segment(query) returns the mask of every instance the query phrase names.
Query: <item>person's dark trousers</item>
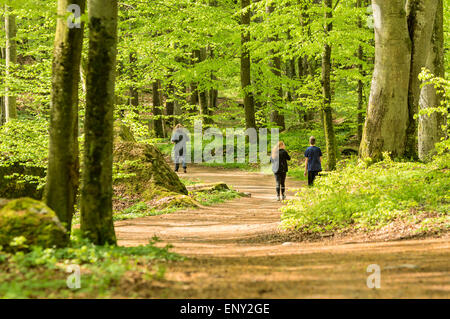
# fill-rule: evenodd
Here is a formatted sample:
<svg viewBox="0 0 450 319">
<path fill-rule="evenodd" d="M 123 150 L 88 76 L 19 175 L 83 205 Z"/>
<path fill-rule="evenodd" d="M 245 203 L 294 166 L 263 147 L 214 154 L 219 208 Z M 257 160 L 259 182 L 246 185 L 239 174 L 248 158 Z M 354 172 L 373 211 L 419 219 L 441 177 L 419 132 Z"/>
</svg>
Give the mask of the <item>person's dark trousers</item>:
<svg viewBox="0 0 450 319">
<path fill-rule="evenodd" d="M 319 172 L 320 171 L 308 171 L 308 184 L 309 186 L 313 186 L 314 181 Z"/>
<path fill-rule="evenodd" d="M 276 188 L 277 196 L 279 196 L 281 191 L 282 196 L 283 195 L 285 195 L 285 186 L 286 176 L 286 172 L 278 172 L 280 173 L 275 173 L 276 184 Z"/>
</svg>

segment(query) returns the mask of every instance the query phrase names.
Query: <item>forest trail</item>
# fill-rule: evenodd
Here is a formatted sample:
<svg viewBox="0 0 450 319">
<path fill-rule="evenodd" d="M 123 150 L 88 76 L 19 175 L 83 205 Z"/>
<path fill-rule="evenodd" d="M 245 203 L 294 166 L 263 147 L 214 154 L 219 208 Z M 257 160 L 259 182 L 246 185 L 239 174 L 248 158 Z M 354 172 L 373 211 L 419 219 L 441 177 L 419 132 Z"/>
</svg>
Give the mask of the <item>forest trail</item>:
<svg viewBox="0 0 450 319">
<path fill-rule="evenodd" d="M 189 166 L 188 174 L 179 174 L 183 178 L 205 182 L 224 182 L 239 191 L 251 193 L 251 197 L 243 197 L 225 203 L 193 210 L 185 210 L 170 214 L 116 222 L 115 227 L 119 245 L 130 246 L 145 244 L 156 234 L 163 242 L 174 245 L 173 251 L 189 257 L 186 261 L 176 262 L 168 266 L 166 280 L 158 285 L 125 285 L 122 290 L 147 298 L 410 298 L 448 298 L 450 294 L 450 246 L 447 238 L 378 242 L 366 242 L 354 238 L 326 239 L 314 242 L 275 242 L 266 240 L 278 234 L 281 204 L 275 200 L 274 189 L 275 181 L 272 175 L 211 167 Z M 367 266 L 377 264 L 381 269 L 381 289 L 369 289 L 366 284 L 368 275 Z M 288 199 L 305 183 L 287 179 Z"/>
</svg>

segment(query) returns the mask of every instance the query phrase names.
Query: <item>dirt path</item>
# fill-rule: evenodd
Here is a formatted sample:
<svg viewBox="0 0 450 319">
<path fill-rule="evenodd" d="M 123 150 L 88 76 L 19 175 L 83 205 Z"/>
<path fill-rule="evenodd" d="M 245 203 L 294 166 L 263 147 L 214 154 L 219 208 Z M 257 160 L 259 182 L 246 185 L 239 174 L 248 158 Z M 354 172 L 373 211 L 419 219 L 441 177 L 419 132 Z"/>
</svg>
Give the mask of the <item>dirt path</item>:
<svg viewBox="0 0 450 319">
<path fill-rule="evenodd" d="M 173 250 L 191 258 L 186 261 L 171 264 L 168 269 L 165 282 L 156 285 L 126 285 L 123 290 L 147 298 L 364 298 L 401 298 L 450 297 L 450 247 L 447 239 L 434 239 L 368 243 L 345 239 L 337 240 L 327 240 L 311 243 L 283 243 L 271 244 L 257 239 L 265 235 L 276 233 L 279 225 L 281 204 L 274 200 L 274 179 L 272 175 L 214 168 L 192 167 L 184 178 L 206 182 L 224 182 L 238 190 L 252 193 L 251 198 L 241 198 L 222 204 L 195 210 L 180 211 L 172 214 L 117 222 L 115 226 L 120 245 L 131 246 L 145 244 L 155 235 L 174 246 Z M 368 289 L 366 282 L 368 276 L 367 267 L 375 263 L 381 267 L 381 289 Z M 288 197 L 293 196 L 295 189 L 304 186 L 299 182 L 287 180 Z"/>
</svg>

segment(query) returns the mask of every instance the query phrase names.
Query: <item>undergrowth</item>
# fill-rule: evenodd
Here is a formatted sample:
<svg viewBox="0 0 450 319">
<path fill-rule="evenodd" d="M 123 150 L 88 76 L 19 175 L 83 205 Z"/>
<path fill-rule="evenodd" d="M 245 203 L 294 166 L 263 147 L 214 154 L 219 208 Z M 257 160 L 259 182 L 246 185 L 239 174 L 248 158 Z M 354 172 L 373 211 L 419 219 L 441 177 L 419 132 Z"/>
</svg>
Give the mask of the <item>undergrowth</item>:
<svg viewBox="0 0 450 319">
<path fill-rule="evenodd" d="M 103 298 L 114 296 L 115 292 L 119 293 L 120 284 L 128 275 L 138 276 L 146 281 L 163 280 L 165 273 L 165 264 L 170 261 L 183 259 L 182 257 L 169 251 L 171 246 L 159 248 L 154 245 L 159 241 L 155 236 L 146 246 L 130 247 L 122 247 L 109 245 L 103 246 L 96 246 L 81 237 L 79 231 L 74 231 L 71 242 L 69 247 L 60 249 L 52 248 L 32 247 L 31 251 L 27 252 L 20 251 L 14 254 L 8 254 L 0 251 L 0 298 L 84 298 L 88 297 Z M 79 288 L 77 288 L 75 277 L 76 269 L 80 270 Z"/>
<path fill-rule="evenodd" d="M 450 186 L 449 156 L 443 157 L 429 164 L 405 162 L 394 162 L 385 154 L 385 160 L 371 165 L 366 163 L 353 161 L 347 163 L 345 167 L 324 177 L 317 178 L 314 186 L 303 188 L 297 193 L 295 198 L 282 208 L 282 223 L 285 228 L 314 232 L 335 231 L 351 226 L 368 229 L 381 228 L 397 218 L 407 219 L 422 214 L 427 214 L 449 229 L 450 221 L 450 195 L 448 191 Z"/>
</svg>

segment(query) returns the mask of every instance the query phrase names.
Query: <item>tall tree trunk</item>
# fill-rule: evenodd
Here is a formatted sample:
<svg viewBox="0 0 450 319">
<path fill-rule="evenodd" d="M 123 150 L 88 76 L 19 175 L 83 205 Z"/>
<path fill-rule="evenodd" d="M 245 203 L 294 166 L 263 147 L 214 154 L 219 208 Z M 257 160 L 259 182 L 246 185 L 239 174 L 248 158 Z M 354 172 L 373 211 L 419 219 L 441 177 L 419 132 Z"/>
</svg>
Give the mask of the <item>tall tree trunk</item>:
<svg viewBox="0 0 450 319">
<path fill-rule="evenodd" d="M 408 0 L 407 8 L 409 32 L 412 44 L 411 61 L 411 66 L 409 78 L 408 103 L 409 115 L 409 121 L 407 131 L 406 149 L 405 154 L 407 157 L 417 159 L 417 119 L 414 118 L 418 111 L 419 100 L 421 88 L 420 87 L 420 82 L 418 78 L 422 68 L 426 65 L 428 55 L 431 44 L 431 40 L 438 1 L 436 0 L 431 1 L 427 0 Z"/>
<path fill-rule="evenodd" d="M 5 97 L 4 96 L 0 96 L 0 126 L 2 126 L 6 121 L 5 99 Z M 5 48 L 1 47 L 0 48 L 0 56 L 3 61 L 6 57 L 6 53 Z M 2 85 L 4 83 L 4 79 L 3 75 L 0 79 Z"/>
<path fill-rule="evenodd" d="M 213 88 L 209 90 L 209 106 L 210 112 L 217 108 L 218 94 L 218 90 L 215 88 Z M 209 56 L 212 58 L 210 59 L 214 59 L 214 50 L 211 48 L 209 48 Z M 213 81 L 217 81 L 217 78 L 214 72 L 211 72 L 211 80 Z M 216 1 L 212 2 L 216 5 Z"/>
<path fill-rule="evenodd" d="M 160 82 L 161 81 L 157 80 L 152 83 L 153 110 L 152 110 L 154 118 L 153 121 L 153 125 L 156 137 L 160 138 L 164 137 L 164 131 L 162 115 L 161 104 L 161 98 L 159 89 L 160 87 Z"/>
<path fill-rule="evenodd" d="M 191 83 L 189 87 L 190 91 L 190 105 L 198 105 L 199 103 L 198 84 L 196 83 Z M 200 55 L 199 50 L 194 50 L 192 53 L 191 65 L 194 66 L 199 61 L 196 61 L 197 57 Z"/>
<path fill-rule="evenodd" d="M 174 123 L 174 118 L 172 117 L 176 114 L 174 114 L 175 102 L 174 98 L 175 96 L 175 88 L 171 80 L 169 80 L 169 82 L 167 86 L 167 92 L 165 98 L 165 103 L 166 107 L 165 108 L 168 118 L 166 122 L 168 126 L 172 127 Z"/>
<path fill-rule="evenodd" d="M 15 95 L 11 95 L 9 84 L 10 84 L 12 75 L 11 72 L 11 68 L 17 61 L 17 47 L 16 40 L 17 30 L 15 16 L 7 13 L 12 10 L 6 5 L 5 10 L 7 14 L 5 17 L 6 48 L 6 76 L 5 99 L 5 117 L 6 121 L 17 118 L 16 99 Z"/>
<path fill-rule="evenodd" d="M 243 92 L 244 96 L 244 100 L 245 122 L 246 128 L 256 128 L 255 111 L 254 100 L 253 95 L 251 91 L 251 62 L 250 53 L 248 48 L 248 44 L 250 41 L 250 33 L 248 29 L 250 25 L 251 15 L 251 11 L 249 7 L 251 3 L 251 0 L 241 0 L 241 11 L 242 9 L 241 18 L 241 68 L 240 72 L 241 80 L 241 88 Z"/>
<path fill-rule="evenodd" d="M 208 91 L 203 88 L 199 89 L 197 88 L 198 92 L 200 108 L 200 113 L 203 117 L 205 123 L 209 123 L 213 122 L 211 120 L 208 103 Z M 199 50 L 195 50 L 196 56 L 198 62 L 202 62 L 205 61 L 206 57 L 206 48 L 203 48 Z"/>
<path fill-rule="evenodd" d="M 69 28 L 65 17 L 67 8 L 71 3 L 79 6 L 83 14 L 86 6 L 86 0 L 58 0 L 58 18 L 55 38 L 52 77 L 52 86 L 50 124 L 48 165 L 46 186 L 44 196 L 47 205 L 55 211 L 60 221 L 66 225 L 67 231 L 71 230 L 72 218 L 75 212 L 74 208 L 79 184 L 79 156 L 78 133 L 78 90 L 80 78 L 80 64 L 83 41 L 84 22 L 80 28 Z"/>
<path fill-rule="evenodd" d="M 362 79 L 365 75 L 362 62 L 364 55 L 363 49 L 361 45 L 358 46 L 357 56 L 359 61 L 358 68 L 360 76 L 361 77 L 358 81 L 357 86 L 357 93 L 358 97 L 357 108 L 357 134 L 358 142 L 360 143 L 362 138 L 362 134 L 364 123 L 364 85 Z M 358 19 L 357 25 L 359 29 L 362 29 L 362 20 L 360 16 Z M 357 0 L 356 7 L 361 8 L 363 4 L 363 0 Z"/>
<path fill-rule="evenodd" d="M 375 65 L 367 114 L 360 149 L 360 157 L 365 158 L 380 159 L 384 151 L 391 152 L 394 157 L 404 155 L 406 143 L 406 130 L 408 123 L 408 93 L 411 59 L 411 42 L 408 31 L 407 18 L 405 10 L 405 0 L 373 0 L 372 5 L 374 13 L 375 41 Z"/>
<path fill-rule="evenodd" d="M 107 243 L 112 244 L 116 243 L 112 214 L 112 198 L 113 194 L 112 183 L 113 153 L 113 123 L 115 76 L 117 45 L 117 37 L 118 5 L 117 0 L 88 0 L 89 26 L 89 57 L 87 71 L 87 84 L 85 134 L 85 146 L 81 210 L 81 232 L 95 244 L 103 245 Z"/>
<path fill-rule="evenodd" d="M 134 111 L 138 113 L 137 107 L 139 106 L 139 93 L 135 85 L 136 84 L 134 84 L 130 86 L 129 91 L 129 98 L 128 103 L 129 105 L 135 107 Z M 130 52 L 129 57 L 129 63 L 130 63 L 129 67 L 130 77 L 132 81 L 136 81 L 136 75 L 134 71 L 136 67 L 137 59 L 136 53 L 134 52 Z"/>
<path fill-rule="evenodd" d="M 435 152 L 435 146 L 445 134 L 441 127 L 445 122 L 444 116 L 440 113 L 435 112 L 430 115 L 421 115 L 419 118 L 419 128 L 418 143 L 419 159 L 428 161 Z M 437 0 L 438 3 L 432 38 L 432 42 L 427 60 L 426 67 L 436 76 L 441 77 L 445 77 L 444 56 L 444 40 L 443 17 L 443 0 Z M 420 96 L 420 109 L 439 107 L 442 99 L 441 95 L 437 93 L 433 85 L 427 85 L 422 88 Z"/>
<path fill-rule="evenodd" d="M 279 127 L 280 127 L 282 131 L 286 128 L 284 115 L 280 112 L 279 105 L 283 98 L 283 93 L 281 85 L 277 85 L 276 90 L 276 95 L 272 97 L 272 105 L 273 109 L 270 115 L 270 121 L 274 123 Z M 272 73 L 277 77 L 281 77 L 281 59 L 279 55 L 277 50 L 271 50 L 271 53 L 273 56 L 271 64 Z M 266 7 L 266 11 L 269 15 L 273 13 L 275 8 L 274 7 L 274 3 L 269 3 Z M 278 40 L 270 37 L 269 41 L 273 41 Z"/>
<path fill-rule="evenodd" d="M 322 58 L 322 85 L 324 102 L 323 113 L 323 119 L 327 153 L 327 166 L 328 170 L 334 170 L 336 167 L 336 144 L 331 105 L 331 82 L 330 78 L 331 74 L 331 46 L 326 42 L 324 46 Z M 327 21 L 332 18 L 332 0 L 324 0 L 325 8 L 325 32 L 327 36 L 332 29 L 332 23 Z"/>
</svg>

